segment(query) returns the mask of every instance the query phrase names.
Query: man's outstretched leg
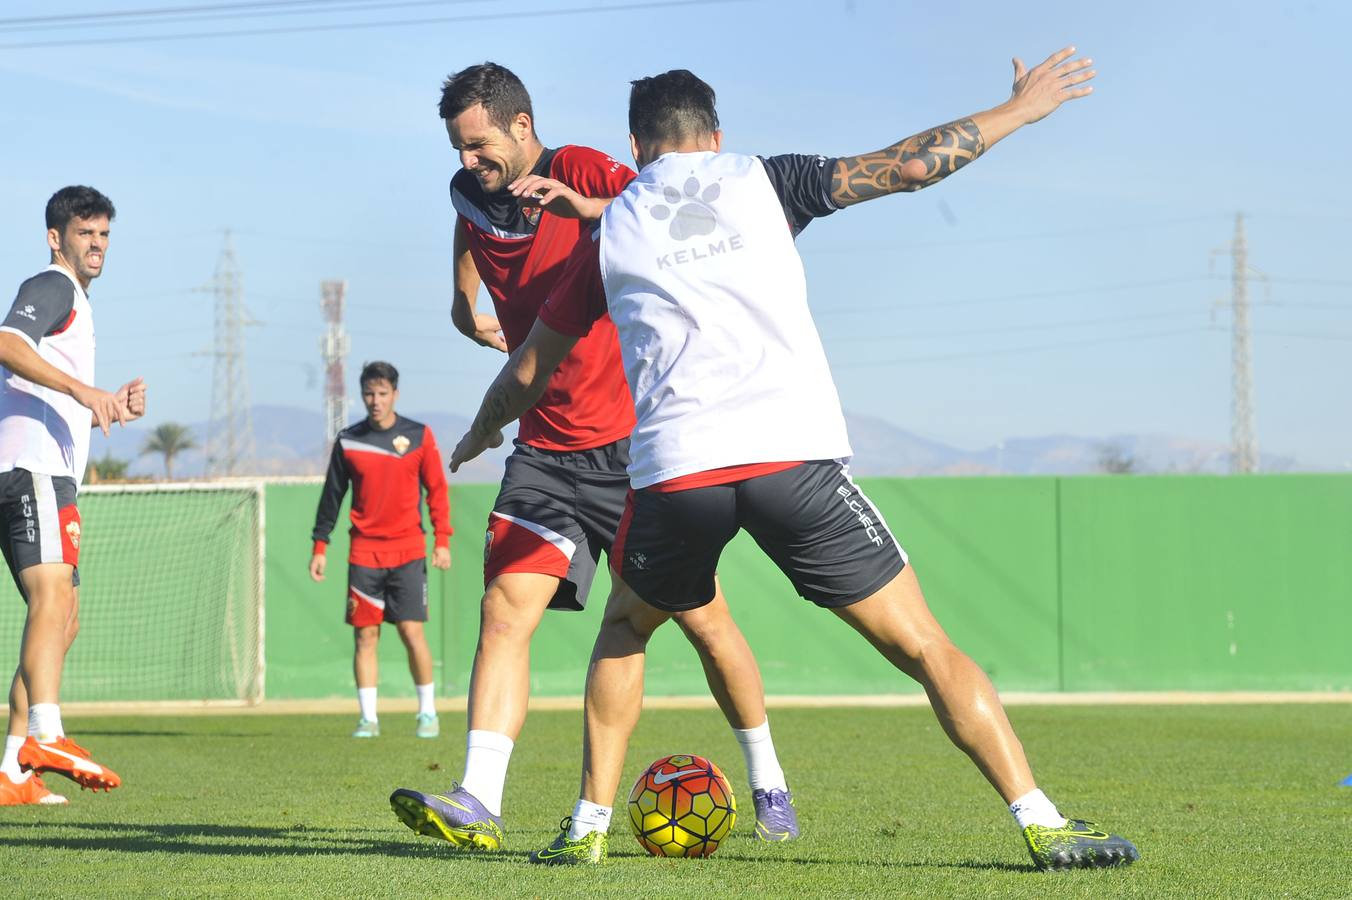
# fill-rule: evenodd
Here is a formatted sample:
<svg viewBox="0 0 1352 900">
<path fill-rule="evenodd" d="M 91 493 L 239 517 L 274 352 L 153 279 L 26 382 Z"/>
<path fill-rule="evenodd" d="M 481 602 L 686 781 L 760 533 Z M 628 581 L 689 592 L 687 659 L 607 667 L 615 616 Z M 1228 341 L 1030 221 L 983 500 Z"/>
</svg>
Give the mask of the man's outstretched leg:
<svg viewBox="0 0 1352 900">
<path fill-rule="evenodd" d="M 389 799 L 396 814 L 408 827 L 421 834 L 444 839 L 461 848 L 501 850 L 505 837 L 500 808 L 510 756 L 525 721 L 529 696 L 529 643 L 561 581 L 559 577 L 534 573 L 510 573 L 497 576 L 489 584 L 482 601 L 480 635 L 472 670 L 468 704 L 467 752 L 463 778 L 446 794 L 429 794 L 401 787 Z"/>
<path fill-rule="evenodd" d="M 1083 821 L 1066 819 L 1037 786 L 1021 745 L 1010 724 L 995 689 L 981 668 L 952 643 L 928 608 L 912 568 L 908 565 L 888 584 L 867 599 L 833 610 L 897 667 L 923 685 L 942 727 L 956 746 L 964 751 L 1006 802 L 1023 832 L 1034 861 L 1042 869 L 1109 866 L 1130 863 L 1139 857 L 1135 847 L 1125 839 L 1105 833 Z"/>
</svg>

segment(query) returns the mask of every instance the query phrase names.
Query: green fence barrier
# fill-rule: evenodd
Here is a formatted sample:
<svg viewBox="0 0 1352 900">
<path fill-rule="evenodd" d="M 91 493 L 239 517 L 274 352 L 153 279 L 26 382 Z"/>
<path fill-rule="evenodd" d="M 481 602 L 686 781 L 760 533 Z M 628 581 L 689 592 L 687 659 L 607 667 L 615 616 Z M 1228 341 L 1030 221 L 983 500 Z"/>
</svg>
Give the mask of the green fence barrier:
<svg viewBox="0 0 1352 900">
<path fill-rule="evenodd" d="M 1352 476 L 1282 476 L 1244 477 L 1148 477 L 864 479 L 861 483 L 907 550 L 935 614 L 957 643 L 978 661 L 1002 690 L 1352 690 Z M 757 656 L 770 695 L 908 693 L 917 689 L 836 618 L 800 599 L 749 538 L 742 534 L 726 550 L 719 572 L 734 615 Z M 268 497 L 268 696 L 314 697 L 350 694 L 350 631 L 342 623 L 340 567 L 323 589 L 310 584 L 304 570 L 317 486 L 270 486 Z M 475 647 L 482 582 L 482 534 L 497 487 L 471 484 L 453 488 L 453 569 L 447 577 L 431 573 L 433 650 L 443 691 L 464 694 Z M 532 692 L 538 696 L 578 696 L 610 581 L 600 572 L 585 613 L 547 613 L 532 646 Z M 667 625 L 653 639 L 645 687 L 651 695 L 703 695 L 707 690 L 697 657 L 674 625 Z M 382 687 L 397 695 L 411 695 L 402 648 L 391 634 L 382 644 Z M 299 645 L 278 642 L 278 632 L 306 636 Z M 330 552 L 340 561 L 346 545 L 337 539 Z"/>
<path fill-rule="evenodd" d="M 1350 690 L 1352 681 L 1352 475 L 1243 477 L 1169 476 L 1038 478 L 869 479 L 861 482 L 905 547 L 938 620 L 1003 690 Z M 153 629 L 161 610 L 185 603 L 208 612 L 219 606 L 197 574 L 224 546 L 183 540 L 180 532 L 223 500 L 82 496 L 87 538 L 83 559 L 83 629 L 67 668 L 67 699 L 166 699 L 227 693 L 214 685 L 204 694 L 190 677 L 145 677 L 146 647 L 161 645 Z M 310 536 L 320 484 L 280 483 L 266 486 L 266 696 L 277 700 L 352 696 L 352 630 L 344 624 L 347 540 L 345 509 L 331 547 L 328 579 L 320 585 L 309 580 Z M 749 538 L 741 534 L 726 551 L 719 571 L 731 608 L 759 660 L 768 694 L 876 694 L 917 690 L 836 617 L 800 599 Z M 452 490 L 452 570 L 429 570 L 430 641 L 442 694 L 465 694 L 477 638 L 484 528 L 497 486 L 468 484 Z M 537 696 L 579 696 L 609 584 L 603 564 L 584 613 L 547 613 L 531 647 L 532 692 Z M 705 695 L 707 688 L 696 655 L 674 624 L 661 628 L 650 648 L 646 687 L 650 695 Z M 380 655 L 383 696 L 413 696 L 405 652 L 393 629 L 385 629 Z M 0 645 L 15 662 L 24 607 L 11 586 L 0 614 Z M 186 673 L 203 653 L 200 627 L 175 646 Z M 171 544 L 189 552 L 170 558 Z"/>
</svg>

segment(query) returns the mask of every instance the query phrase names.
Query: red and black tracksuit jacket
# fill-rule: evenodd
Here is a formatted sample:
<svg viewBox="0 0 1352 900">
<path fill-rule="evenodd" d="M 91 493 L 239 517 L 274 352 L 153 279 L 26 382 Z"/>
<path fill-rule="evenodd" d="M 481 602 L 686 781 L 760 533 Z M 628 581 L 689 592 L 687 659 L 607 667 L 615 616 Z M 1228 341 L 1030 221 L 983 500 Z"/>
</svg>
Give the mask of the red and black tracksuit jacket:
<svg viewBox="0 0 1352 900">
<path fill-rule="evenodd" d="M 352 486 L 350 563 L 379 568 L 392 568 L 426 556 L 425 534 L 422 525 L 421 496 L 424 488 L 437 547 L 448 547 L 452 531 L 449 520 L 449 498 L 446 478 L 433 433 L 426 425 L 398 415 L 391 428 L 380 430 L 365 419 L 338 433 L 317 511 L 313 536 L 315 553 L 325 552 L 348 486 Z"/>
</svg>

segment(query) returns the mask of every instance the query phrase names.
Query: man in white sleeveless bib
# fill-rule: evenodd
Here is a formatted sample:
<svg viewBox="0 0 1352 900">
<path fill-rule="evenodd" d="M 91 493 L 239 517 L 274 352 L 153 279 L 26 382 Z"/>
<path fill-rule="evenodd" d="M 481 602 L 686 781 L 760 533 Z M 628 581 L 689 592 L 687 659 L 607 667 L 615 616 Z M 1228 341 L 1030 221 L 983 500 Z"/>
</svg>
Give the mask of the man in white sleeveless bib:
<svg viewBox="0 0 1352 900">
<path fill-rule="evenodd" d="M 1009 806 L 1037 868 L 1105 867 L 1130 863 L 1139 857 L 1130 841 L 1062 815 L 1038 787 L 990 679 L 949 638 L 931 614 L 909 561 L 877 510 L 852 481 L 843 463 L 850 453 L 839 402 L 809 310 L 802 267 L 791 237 L 811 220 L 861 201 L 932 185 L 978 157 L 997 141 L 1090 91 L 1091 63 L 1067 47 L 1029 71 L 1016 59 L 1012 98 L 992 109 L 917 134 L 875 153 L 832 160 L 808 157 L 753 157 L 722 152 L 713 89 L 683 69 L 634 82 L 630 105 L 631 147 L 641 172 L 605 212 L 593 240 L 570 260 L 567 298 L 546 301 L 532 335 L 507 364 L 452 459 L 452 469 L 493 441 L 497 429 L 528 403 L 568 348 L 606 311 L 616 325 L 638 420 L 632 437 L 632 491 L 612 561 L 615 585 L 587 681 L 581 808 L 614 801 L 627 742 L 640 712 L 643 654 L 649 635 L 674 613 L 709 602 L 718 554 L 739 529 L 748 530 L 806 599 L 830 610 L 868 639 L 892 665 L 922 684 L 948 737 L 969 756 Z M 604 838 L 572 826 L 531 858 L 540 863 L 595 861 L 604 853 Z"/>
</svg>

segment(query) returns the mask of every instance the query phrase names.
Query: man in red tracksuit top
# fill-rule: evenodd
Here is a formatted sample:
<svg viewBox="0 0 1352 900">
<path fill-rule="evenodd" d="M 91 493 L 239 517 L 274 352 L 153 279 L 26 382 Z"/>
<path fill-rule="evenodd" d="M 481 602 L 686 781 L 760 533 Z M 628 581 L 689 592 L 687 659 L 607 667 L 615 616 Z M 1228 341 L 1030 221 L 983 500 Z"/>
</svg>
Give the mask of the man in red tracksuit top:
<svg viewBox="0 0 1352 900">
<path fill-rule="evenodd" d="M 397 414 L 398 371 L 388 362 L 369 362 L 359 378 L 368 417 L 338 433 L 316 516 L 310 574 L 314 581 L 324 581 L 327 545 L 350 482 L 352 489 L 347 621 L 354 629 L 354 670 L 361 716 L 353 737 L 369 738 L 380 735 L 376 706 L 378 675 L 377 645 L 382 621 L 394 623 L 406 648 L 419 702 L 416 735 L 434 739 L 440 732 L 435 708 L 432 659 L 423 630 L 428 617 L 425 537 L 422 525 L 421 493 L 425 488 L 435 539 L 432 565 L 443 570 L 450 568 L 449 538 L 451 534 L 447 483 L 432 430 L 425 425 Z"/>
</svg>

